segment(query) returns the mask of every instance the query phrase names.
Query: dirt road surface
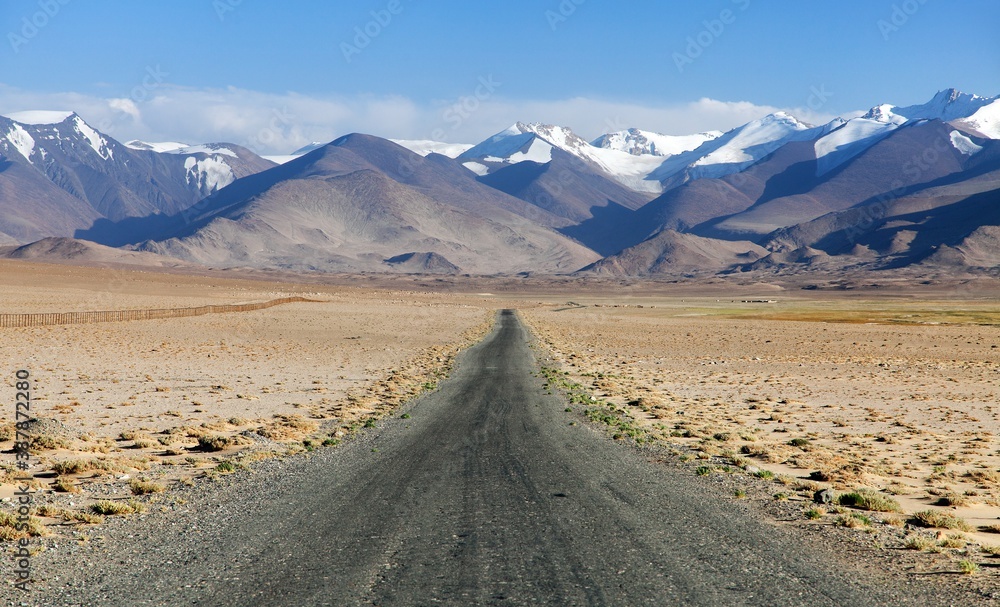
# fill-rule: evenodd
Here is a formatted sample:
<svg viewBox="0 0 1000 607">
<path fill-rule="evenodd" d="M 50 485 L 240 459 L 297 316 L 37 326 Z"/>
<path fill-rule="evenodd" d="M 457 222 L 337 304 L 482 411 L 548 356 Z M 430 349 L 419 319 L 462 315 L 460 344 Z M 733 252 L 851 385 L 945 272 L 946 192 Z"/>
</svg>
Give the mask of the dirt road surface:
<svg viewBox="0 0 1000 607">
<path fill-rule="evenodd" d="M 34 591 L 12 597 L 10 604 L 87 605 L 329 605 L 334 606 L 707 605 L 948 605 L 956 599 L 935 595 L 934 586 L 914 577 L 878 575 L 801 536 L 795 529 L 764 522 L 696 478 L 688 469 L 651 462 L 648 454 L 617 443 L 566 412 L 560 396 L 546 394 L 527 332 L 513 312 L 503 311 L 494 333 L 462 356 L 452 377 L 362 438 L 303 457 L 265 463 L 253 474 L 235 474 L 135 520 L 112 522 L 102 531 L 106 537 L 36 555 Z"/>
</svg>

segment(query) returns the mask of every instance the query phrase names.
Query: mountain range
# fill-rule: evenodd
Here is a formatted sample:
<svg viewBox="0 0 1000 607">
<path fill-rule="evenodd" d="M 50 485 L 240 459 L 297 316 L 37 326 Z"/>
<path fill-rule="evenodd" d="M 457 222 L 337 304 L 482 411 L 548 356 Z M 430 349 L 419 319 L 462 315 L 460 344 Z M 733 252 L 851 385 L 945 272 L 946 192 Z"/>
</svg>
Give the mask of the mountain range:
<svg viewBox="0 0 1000 607">
<path fill-rule="evenodd" d="M 49 237 L 74 238 L 145 254 L 134 259 L 166 258 L 216 267 L 249 267 L 323 271 L 500 274 L 571 273 L 648 276 L 752 272 L 780 273 L 911 268 L 991 272 L 1000 260 L 1000 97 L 981 97 L 949 89 L 914 107 L 880 104 L 854 117 L 814 126 L 780 111 L 731 130 L 672 136 L 631 128 L 586 141 L 567 127 L 519 122 L 475 145 L 384 139 L 359 133 L 309 145 L 287 156 L 264 158 L 234 144 L 120 143 L 71 112 L 25 112 L 0 116 L 0 245 L 23 245 Z M 35 257 L 77 249 L 63 244 L 30 249 Z"/>
</svg>

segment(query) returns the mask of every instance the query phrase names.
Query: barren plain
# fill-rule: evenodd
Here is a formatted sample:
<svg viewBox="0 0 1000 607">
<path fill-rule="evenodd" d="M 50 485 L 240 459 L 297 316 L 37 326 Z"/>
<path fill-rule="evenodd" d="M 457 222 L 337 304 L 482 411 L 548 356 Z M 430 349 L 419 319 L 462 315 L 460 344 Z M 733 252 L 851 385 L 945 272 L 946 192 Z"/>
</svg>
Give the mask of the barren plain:
<svg viewBox="0 0 1000 607">
<path fill-rule="evenodd" d="M 577 410 L 612 426 L 612 435 L 623 441 L 664 445 L 701 475 L 745 485 L 733 499 L 766 495 L 803 525 L 852 528 L 872 536 L 871 545 L 927 552 L 927 571 L 961 568 L 993 570 L 1000 540 L 1000 342 L 994 284 L 954 285 L 816 289 L 747 280 L 716 280 L 696 285 L 545 278 L 503 279 L 309 275 L 276 277 L 267 273 L 190 273 L 0 261 L 0 313 L 166 308 L 263 301 L 294 295 L 314 300 L 255 311 L 163 320 L 0 329 L 0 342 L 10 399 L 1 414 L 3 462 L 1 536 L 9 540 L 23 535 L 13 529 L 14 459 L 14 370 L 30 369 L 32 380 L 34 517 L 29 534 L 87 540 L 102 517 L 169 506 L 172 486 L 207 482 L 258 461 L 336 445 L 446 376 L 456 353 L 486 335 L 497 308 L 516 308 L 538 338 L 538 353 L 553 389 L 567 389 Z M 831 488 L 829 504 L 814 505 L 815 493 Z"/>
<path fill-rule="evenodd" d="M 27 369 L 32 375 L 32 415 L 40 421 L 31 424 L 34 485 L 46 492 L 68 493 L 74 507 L 85 509 L 102 500 L 122 500 L 144 492 L 158 493 L 174 482 L 190 482 L 191 477 L 224 473 L 255 459 L 278 456 L 337 442 L 345 434 L 436 383 L 460 348 L 476 341 L 487 330 L 493 313 L 473 299 L 395 291 L 266 283 L 134 271 L 6 262 L 1 269 L 4 313 L 194 307 L 209 304 L 266 301 L 290 295 L 307 296 L 312 302 L 291 303 L 263 310 L 170 319 L 2 329 L 0 336 L 5 368 L 9 369 L 10 406 L 0 412 L 3 433 L 0 448 L 11 454 L 14 437 L 14 370 Z M 91 521 L 54 506 L 39 512 L 44 523 Z M 9 499 L 14 493 L 14 455 L 5 463 L 0 497 Z"/>
<path fill-rule="evenodd" d="M 980 551 L 995 555 L 1000 539 L 1000 409 L 996 404 L 1000 386 L 1000 310 L 992 300 L 949 300 L 944 292 L 931 299 L 875 298 L 871 294 L 827 299 L 759 291 L 752 295 L 721 297 L 634 298 L 580 297 L 562 308 L 529 310 L 525 315 L 566 376 L 553 383 L 571 387 L 583 404 L 590 402 L 634 423 L 620 425 L 618 432 L 674 445 L 683 457 L 692 459 L 703 475 L 741 470 L 775 481 L 775 499 L 800 501 L 810 517 L 847 526 L 868 527 L 873 521 L 908 529 L 916 535 L 904 541 L 911 547 L 967 557 Z M 813 506 L 814 495 L 831 488 L 832 505 Z M 851 518 L 856 510 L 868 513 Z"/>
</svg>

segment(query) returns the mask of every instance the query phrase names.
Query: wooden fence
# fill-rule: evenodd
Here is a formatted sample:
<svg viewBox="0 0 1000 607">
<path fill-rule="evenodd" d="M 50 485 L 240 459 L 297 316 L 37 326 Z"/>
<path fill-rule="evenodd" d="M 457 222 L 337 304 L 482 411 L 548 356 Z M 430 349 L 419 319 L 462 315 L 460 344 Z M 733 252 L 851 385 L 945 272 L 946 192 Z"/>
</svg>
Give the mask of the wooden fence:
<svg viewBox="0 0 1000 607">
<path fill-rule="evenodd" d="M 50 313 L 0 314 L 0 328 L 31 327 L 55 325 L 92 323 L 175 318 L 198 316 L 207 314 L 251 311 L 264 309 L 283 304 L 297 302 L 309 302 L 318 301 L 296 296 L 276 299 L 264 302 L 241 304 L 211 305 L 188 308 L 100 311 Z"/>
</svg>

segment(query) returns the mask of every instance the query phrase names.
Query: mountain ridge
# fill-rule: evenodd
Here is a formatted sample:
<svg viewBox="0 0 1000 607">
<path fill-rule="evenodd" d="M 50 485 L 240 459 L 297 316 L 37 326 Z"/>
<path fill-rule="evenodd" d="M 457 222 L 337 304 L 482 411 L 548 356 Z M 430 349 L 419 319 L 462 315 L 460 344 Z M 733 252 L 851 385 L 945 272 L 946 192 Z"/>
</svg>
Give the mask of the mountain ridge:
<svg viewBox="0 0 1000 607">
<path fill-rule="evenodd" d="M 108 245 L 175 256 L 186 261 L 218 266 L 354 272 L 499 273 L 545 272 L 652 276 L 673 273 L 843 271 L 848 268 L 882 269 L 968 267 L 989 272 L 997 233 L 992 206 L 1000 190 L 1000 97 L 981 97 L 946 88 L 921 105 L 880 104 L 856 116 L 813 125 L 778 111 L 727 131 L 673 137 L 632 127 L 587 141 L 566 127 L 520 121 L 475 145 L 383 138 L 357 133 L 307 145 L 276 164 L 234 144 L 130 141 L 124 144 L 94 129 L 72 111 L 32 111 L 0 116 L 0 245 L 22 244 L 48 237 L 77 237 Z"/>
</svg>

